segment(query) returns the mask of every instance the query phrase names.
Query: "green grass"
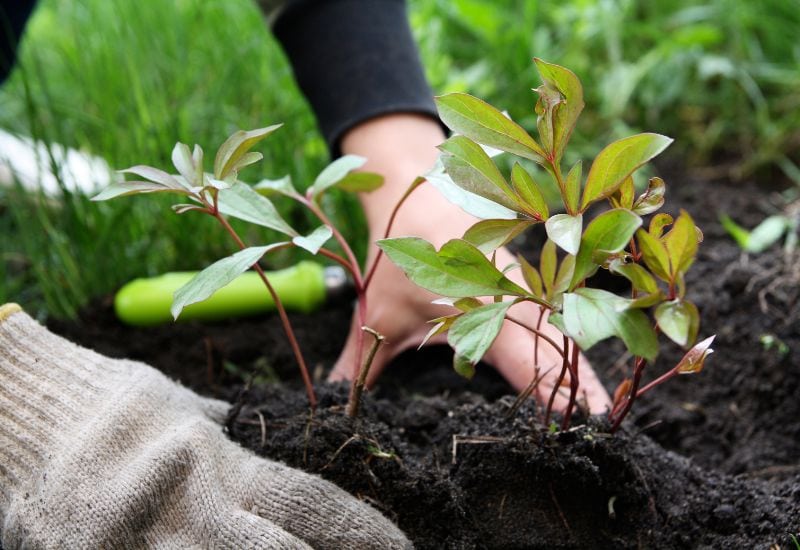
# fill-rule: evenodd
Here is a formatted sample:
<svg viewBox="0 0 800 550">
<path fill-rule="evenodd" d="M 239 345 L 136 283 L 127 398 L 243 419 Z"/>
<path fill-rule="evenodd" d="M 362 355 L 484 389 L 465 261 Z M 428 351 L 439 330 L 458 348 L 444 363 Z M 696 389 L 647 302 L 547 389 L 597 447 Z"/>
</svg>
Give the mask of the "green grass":
<svg viewBox="0 0 800 550">
<path fill-rule="evenodd" d="M 538 85 L 538 78 L 528 60 L 535 56 L 566 66 L 576 72 L 585 85 L 587 109 L 576 135 L 589 155 L 605 142 L 644 128 L 677 137 L 676 147 L 686 153 L 690 162 L 702 164 L 717 159 L 734 160 L 741 176 L 768 165 L 780 166 L 791 177 L 791 164 L 800 161 L 800 45 L 800 0 L 768 0 L 744 4 L 735 0 L 637 2 L 633 0 L 599 1 L 430 0 L 416 2 L 415 22 L 419 29 L 428 29 L 419 36 L 436 90 L 467 90 L 505 108 L 528 128 L 535 126 L 534 96 L 527 90 Z"/>
<path fill-rule="evenodd" d="M 660 2 L 565 0 L 409 0 L 411 19 L 430 80 L 437 93 L 465 90 L 506 109 L 528 128 L 535 128 L 532 88 L 539 82 L 529 58 L 538 56 L 573 69 L 585 84 L 588 106 L 575 135 L 582 155 L 590 155 L 610 140 L 644 128 L 673 136 L 689 161 L 700 164 L 723 158 L 742 175 L 764 167 L 799 177 L 800 106 L 800 0 L 766 0 L 752 5 L 732 0 L 667 0 Z M 208 154 L 233 130 L 286 122 L 286 126 L 259 147 L 266 159 L 242 175 L 250 181 L 290 173 L 300 187 L 308 184 L 327 161 L 325 146 L 284 58 L 252 0 L 141 0 L 42 0 L 23 43 L 21 67 L 0 91 L 0 127 L 94 152 L 117 168 L 143 163 L 169 169 L 169 154 L 176 140 L 201 144 Z M 177 216 L 168 211 L 169 200 L 134 198 L 98 204 L 70 194 L 59 204 L 13 189 L 0 189 L 0 300 L 17 300 L 39 315 L 68 316 L 89 299 L 109 292 L 130 278 L 175 269 L 200 268 L 233 249 L 226 236 L 202 216 Z M 341 226 L 364 249 L 364 225 L 353 199 L 333 194 L 328 202 Z M 283 202 L 278 205 L 294 225 L 309 227 L 304 215 Z M 253 242 L 270 236 L 249 229 Z M 294 259 L 286 256 L 274 259 L 277 265 Z"/>
<path fill-rule="evenodd" d="M 201 144 L 210 155 L 232 130 L 284 121 L 288 124 L 262 147 L 264 161 L 245 173 L 254 180 L 291 173 L 300 186 L 310 181 L 325 164 L 327 152 L 308 108 L 294 84 L 289 66 L 268 32 L 258 9 L 250 1 L 220 1 L 190 0 L 178 2 L 42 2 L 30 24 L 23 47 L 21 68 L 0 92 L 0 127 L 101 154 L 115 168 L 144 163 L 170 169 L 169 155 L 176 140 Z M 4 239 L 2 245 L 4 283 L 0 284 L 0 300 L 18 299 L 40 314 L 71 315 L 91 297 L 107 293 L 130 278 L 175 269 L 198 269 L 232 250 L 233 246 L 211 220 L 199 215 L 175 216 L 168 208 L 172 201 L 136 198 L 98 205 L 81 196 L 68 195 L 60 205 L 16 190 L 6 190 L 3 221 Z M 352 218 L 353 202 L 340 200 L 336 207 L 345 223 Z M 301 215 L 281 205 L 291 219 Z M 252 239 L 270 237 L 258 231 Z"/>
</svg>

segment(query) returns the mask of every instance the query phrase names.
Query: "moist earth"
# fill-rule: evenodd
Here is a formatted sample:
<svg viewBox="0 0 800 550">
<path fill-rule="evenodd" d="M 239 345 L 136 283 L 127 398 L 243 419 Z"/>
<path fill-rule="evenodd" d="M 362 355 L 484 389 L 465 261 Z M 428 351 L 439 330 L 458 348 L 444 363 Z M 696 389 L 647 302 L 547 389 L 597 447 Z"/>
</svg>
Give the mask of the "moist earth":
<svg viewBox="0 0 800 550">
<path fill-rule="evenodd" d="M 689 211 L 706 236 L 687 281 L 689 298 L 699 304 L 702 335 L 717 334 L 713 354 L 700 374 L 673 379 L 638 400 L 621 433 L 611 436 L 603 418 L 576 419 L 576 427 L 566 432 L 551 431 L 541 424 L 541 412 L 530 402 L 508 418 L 514 395 L 489 366 L 481 365 L 471 383 L 452 373 L 448 349 L 433 348 L 400 356 L 366 397 L 358 420 L 345 417 L 346 385 L 322 383 L 346 337 L 351 309 L 345 304 L 292 318 L 316 379 L 320 406 L 311 415 L 292 355 L 275 316 L 211 324 L 190 323 L 143 329 L 124 327 L 114 317 L 109 296 L 97 299 L 73 322 L 52 320 L 49 328 L 105 355 L 143 360 L 199 392 L 235 402 L 227 428 L 231 437 L 260 454 L 321 475 L 376 507 L 397 522 L 419 548 L 797 548 L 789 535 L 800 533 L 800 337 L 797 330 L 800 263 L 797 254 L 785 254 L 778 245 L 760 255 L 744 255 L 720 226 L 718 216 L 723 212 L 751 228 L 786 202 L 780 190 L 745 182 L 714 181 L 678 171 L 678 163 L 659 166 L 667 184 L 667 212 Z M 607 341 L 589 351 L 593 365 L 612 391 L 630 367 L 621 345 Z M 683 353 L 668 348 L 648 370 L 649 379 L 668 369 Z M 536 237 L 514 244 L 525 253 L 537 247 Z"/>
</svg>

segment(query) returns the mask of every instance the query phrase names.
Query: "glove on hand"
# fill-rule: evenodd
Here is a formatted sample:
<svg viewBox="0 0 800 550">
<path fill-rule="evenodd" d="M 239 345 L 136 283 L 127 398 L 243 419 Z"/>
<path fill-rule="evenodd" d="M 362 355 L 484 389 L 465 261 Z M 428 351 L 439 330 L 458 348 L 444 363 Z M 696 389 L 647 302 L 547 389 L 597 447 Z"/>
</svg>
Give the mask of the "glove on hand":
<svg viewBox="0 0 800 550">
<path fill-rule="evenodd" d="M 13 304 L 0 307 L 0 536 L 4 548 L 43 547 L 93 548 L 97 547 L 330 548 L 408 548 L 412 545 L 392 523 L 375 510 L 327 481 L 251 454 L 226 438 L 219 424 L 229 405 L 201 397 L 140 362 L 110 359 L 53 335 Z"/>
</svg>

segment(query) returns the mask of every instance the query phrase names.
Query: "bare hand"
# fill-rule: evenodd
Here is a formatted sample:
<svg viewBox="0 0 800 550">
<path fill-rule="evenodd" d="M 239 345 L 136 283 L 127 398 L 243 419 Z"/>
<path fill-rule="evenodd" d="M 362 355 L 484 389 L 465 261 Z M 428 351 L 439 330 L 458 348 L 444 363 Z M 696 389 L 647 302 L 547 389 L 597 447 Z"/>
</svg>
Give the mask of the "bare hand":
<svg viewBox="0 0 800 550">
<path fill-rule="evenodd" d="M 383 174 L 387 181 L 379 191 L 361 196 L 370 229 L 371 242 L 382 238 L 392 208 L 414 178 L 426 172 L 433 164 L 438 153 L 435 147 L 445 139 L 442 131 L 434 121 L 420 116 L 400 114 L 382 117 L 363 124 L 350 131 L 341 143 L 343 151 L 368 157 L 366 169 Z M 385 343 L 375 357 L 368 382 L 373 382 L 388 363 L 401 352 L 419 345 L 430 328 L 429 320 L 452 312 L 452 308 L 431 303 L 437 296 L 416 286 L 390 261 L 382 258 L 367 293 L 367 325 L 385 336 Z M 438 248 L 449 239 L 458 237 L 477 220 L 450 203 L 431 186 L 423 185 L 406 201 L 395 222 L 391 236 L 416 236 L 426 239 Z M 534 353 L 534 337 L 527 329 L 507 321 L 484 360 L 496 368 L 517 391 L 524 390 L 535 376 Z M 580 398 L 584 397 L 591 413 L 603 413 L 610 407 L 610 398 L 584 357 L 579 360 Z M 540 373 L 547 373 L 537 387 L 536 397 L 541 402 L 546 402 L 558 377 L 562 361 L 560 354 L 540 339 L 538 358 Z M 330 376 L 331 380 L 353 379 L 354 373 L 358 324 L 354 317 L 347 342 Z M 530 326 L 536 326 L 539 315 L 538 307 L 528 302 L 513 307 L 508 314 Z M 498 249 L 497 265 L 502 267 L 513 262 L 515 258 L 505 249 Z M 559 343 L 562 337 L 555 328 L 543 321 L 541 330 Z M 559 394 L 555 402 L 555 410 L 563 410 L 567 403 L 566 395 Z M 374 259 L 378 249 L 372 246 L 368 265 Z M 520 273 L 511 271 L 508 277 L 521 281 Z M 444 342 L 441 336 L 433 342 Z"/>
</svg>

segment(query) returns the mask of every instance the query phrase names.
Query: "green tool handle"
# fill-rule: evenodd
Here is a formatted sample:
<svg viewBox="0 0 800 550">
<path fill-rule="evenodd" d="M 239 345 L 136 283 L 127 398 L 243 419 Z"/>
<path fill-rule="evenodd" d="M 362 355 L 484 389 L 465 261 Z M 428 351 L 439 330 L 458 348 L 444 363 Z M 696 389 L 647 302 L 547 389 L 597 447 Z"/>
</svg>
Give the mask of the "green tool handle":
<svg viewBox="0 0 800 550">
<path fill-rule="evenodd" d="M 157 277 L 136 279 L 123 286 L 117 293 L 114 301 L 115 311 L 119 319 L 127 324 L 137 326 L 152 326 L 173 321 L 170 311 L 174 292 L 189 281 L 198 272 L 172 272 Z M 275 304 L 257 272 L 247 271 L 205 301 L 187 306 L 180 315 L 178 321 L 196 320 L 211 321 L 257 314 L 275 310 Z M 326 294 L 324 268 L 315 262 L 302 261 L 292 267 L 267 273 L 268 279 L 287 310 L 308 313 L 323 304 Z"/>
</svg>

